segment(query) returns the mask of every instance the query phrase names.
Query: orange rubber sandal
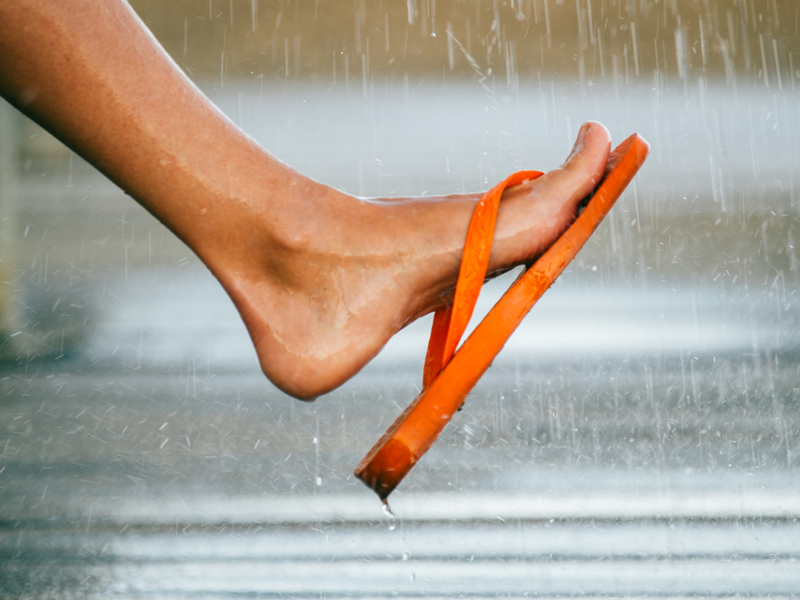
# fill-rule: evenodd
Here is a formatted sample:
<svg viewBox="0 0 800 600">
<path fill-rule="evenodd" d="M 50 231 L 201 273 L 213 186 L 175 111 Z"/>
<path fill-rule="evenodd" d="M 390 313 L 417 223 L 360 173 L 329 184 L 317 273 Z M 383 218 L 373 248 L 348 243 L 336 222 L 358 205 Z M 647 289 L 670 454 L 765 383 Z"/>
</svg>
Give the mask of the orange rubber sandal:
<svg viewBox="0 0 800 600">
<path fill-rule="evenodd" d="M 355 474 L 384 501 L 433 443 L 525 316 L 575 256 L 598 226 L 642 165 L 649 151 L 649 144 L 635 133 L 617 147 L 610 155 L 603 179 L 577 219 L 544 254 L 516 280 L 456 352 L 456 348 L 473 312 L 487 270 L 500 198 L 506 188 L 542 176 L 541 172 L 525 171 L 514 174 L 485 194 L 474 210 L 468 231 L 453 304 L 435 313 L 423 377 L 423 390 L 391 426 L 355 469 Z"/>
</svg>

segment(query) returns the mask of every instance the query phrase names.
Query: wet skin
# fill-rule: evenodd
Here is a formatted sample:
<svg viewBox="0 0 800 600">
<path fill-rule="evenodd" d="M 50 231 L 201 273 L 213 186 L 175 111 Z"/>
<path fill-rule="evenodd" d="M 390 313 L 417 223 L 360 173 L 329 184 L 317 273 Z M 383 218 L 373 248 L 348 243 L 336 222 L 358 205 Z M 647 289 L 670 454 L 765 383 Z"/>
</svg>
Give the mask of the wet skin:
<svg viewBox="0 0 800 600">
<path fill-rule="evenodd" d="M 118 0 L 22 0 L 0 4 L 0 55 L 0 93 L 82 155 L 164 223 L 197 253 L 231 296 L 248 329 L 266 377 L 287 393 L 306 400 L 332 390 L 357 373 L 401 327 L 451 300 L 468 223 L 479 194 L 400 199 L 362 199 L 347 195 L 303 176 L 267 153 L 210 103 L 168 57 L 128 6 Z M 577 204 L 590 193 L 602 176 L 610 148 L 609 133 L 597 123 L 582 126 L 575 148 L 563 166 L 503 194 L 489 268 L 492 275 L 537 258 L 575 218 Z"/>
</svg>

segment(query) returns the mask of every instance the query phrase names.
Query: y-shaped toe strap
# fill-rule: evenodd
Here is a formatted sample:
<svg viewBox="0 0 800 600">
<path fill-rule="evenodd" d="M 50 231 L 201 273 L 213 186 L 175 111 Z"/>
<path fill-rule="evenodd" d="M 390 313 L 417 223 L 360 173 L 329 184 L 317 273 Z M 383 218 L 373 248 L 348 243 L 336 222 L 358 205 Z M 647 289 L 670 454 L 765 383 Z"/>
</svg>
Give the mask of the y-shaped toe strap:
<svg viewBox="0 0 800 600">
<path fill-rule="evenodd" d="M 521 171 L 513 174 L 484 194 L 474 209 L 467 234 L 453 303 L 435 312 L 431 334 L 428 346 L 423 375 L 423 388 L 427 388 L 439 373 L 451 360 L 473 313 L 480 291 L 485 279 L 489 262 L 499 206 L 502 195 L 506 189 L 540 177 L 544 173 L 537 171 Z"/>
</svg>

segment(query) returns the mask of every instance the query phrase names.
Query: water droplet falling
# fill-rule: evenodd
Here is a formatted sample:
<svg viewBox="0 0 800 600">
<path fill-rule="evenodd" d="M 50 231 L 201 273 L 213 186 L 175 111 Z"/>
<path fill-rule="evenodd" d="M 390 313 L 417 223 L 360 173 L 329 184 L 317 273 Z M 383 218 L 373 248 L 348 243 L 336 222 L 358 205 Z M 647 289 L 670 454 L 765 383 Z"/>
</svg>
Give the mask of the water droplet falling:
<svg viewBox="0 0 800 600">
<path fill-rule="evenodd" d="M 389 531 L 394 531 L 396 528 L 396 516 L 392 511 L 387 500 L 382 498 L 382 510 L 383 514 L 390 518 L 391 522 L 389 526 Z"/>
</svg>

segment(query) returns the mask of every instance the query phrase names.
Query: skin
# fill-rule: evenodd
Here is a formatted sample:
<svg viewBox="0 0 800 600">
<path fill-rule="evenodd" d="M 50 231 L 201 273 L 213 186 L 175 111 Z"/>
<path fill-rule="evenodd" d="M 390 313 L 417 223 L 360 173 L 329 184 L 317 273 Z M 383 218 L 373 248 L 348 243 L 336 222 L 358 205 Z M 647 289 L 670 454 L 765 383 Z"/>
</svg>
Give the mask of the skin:
<svg viewBox="0 0 800 600">
<path fill-rule="evenodd" d="M 229 294 L 247 326 L 266 377 L 288 394 L 307 400 L 336 388 L 359 371 L 400 328 L 452 300 L 468 223 L 480 193 L 433 198 L 367 199 L 353 197 L 303 176 L 267 153 L 212 105 L 173 62 L 123 0 L 18 0 L 0 3 L 0 94 L 80 154 L 165 224 L 201 258 Z M 577 204 L 591 192 L 601 178 L 610 151 L 610 137 L 603 125 L 592 123 L 582 126 L 575 148 L 561 167 L 503 194 L 489 267 L 491 275 L 536 259 L 575 219 Z"/>
</svg>

